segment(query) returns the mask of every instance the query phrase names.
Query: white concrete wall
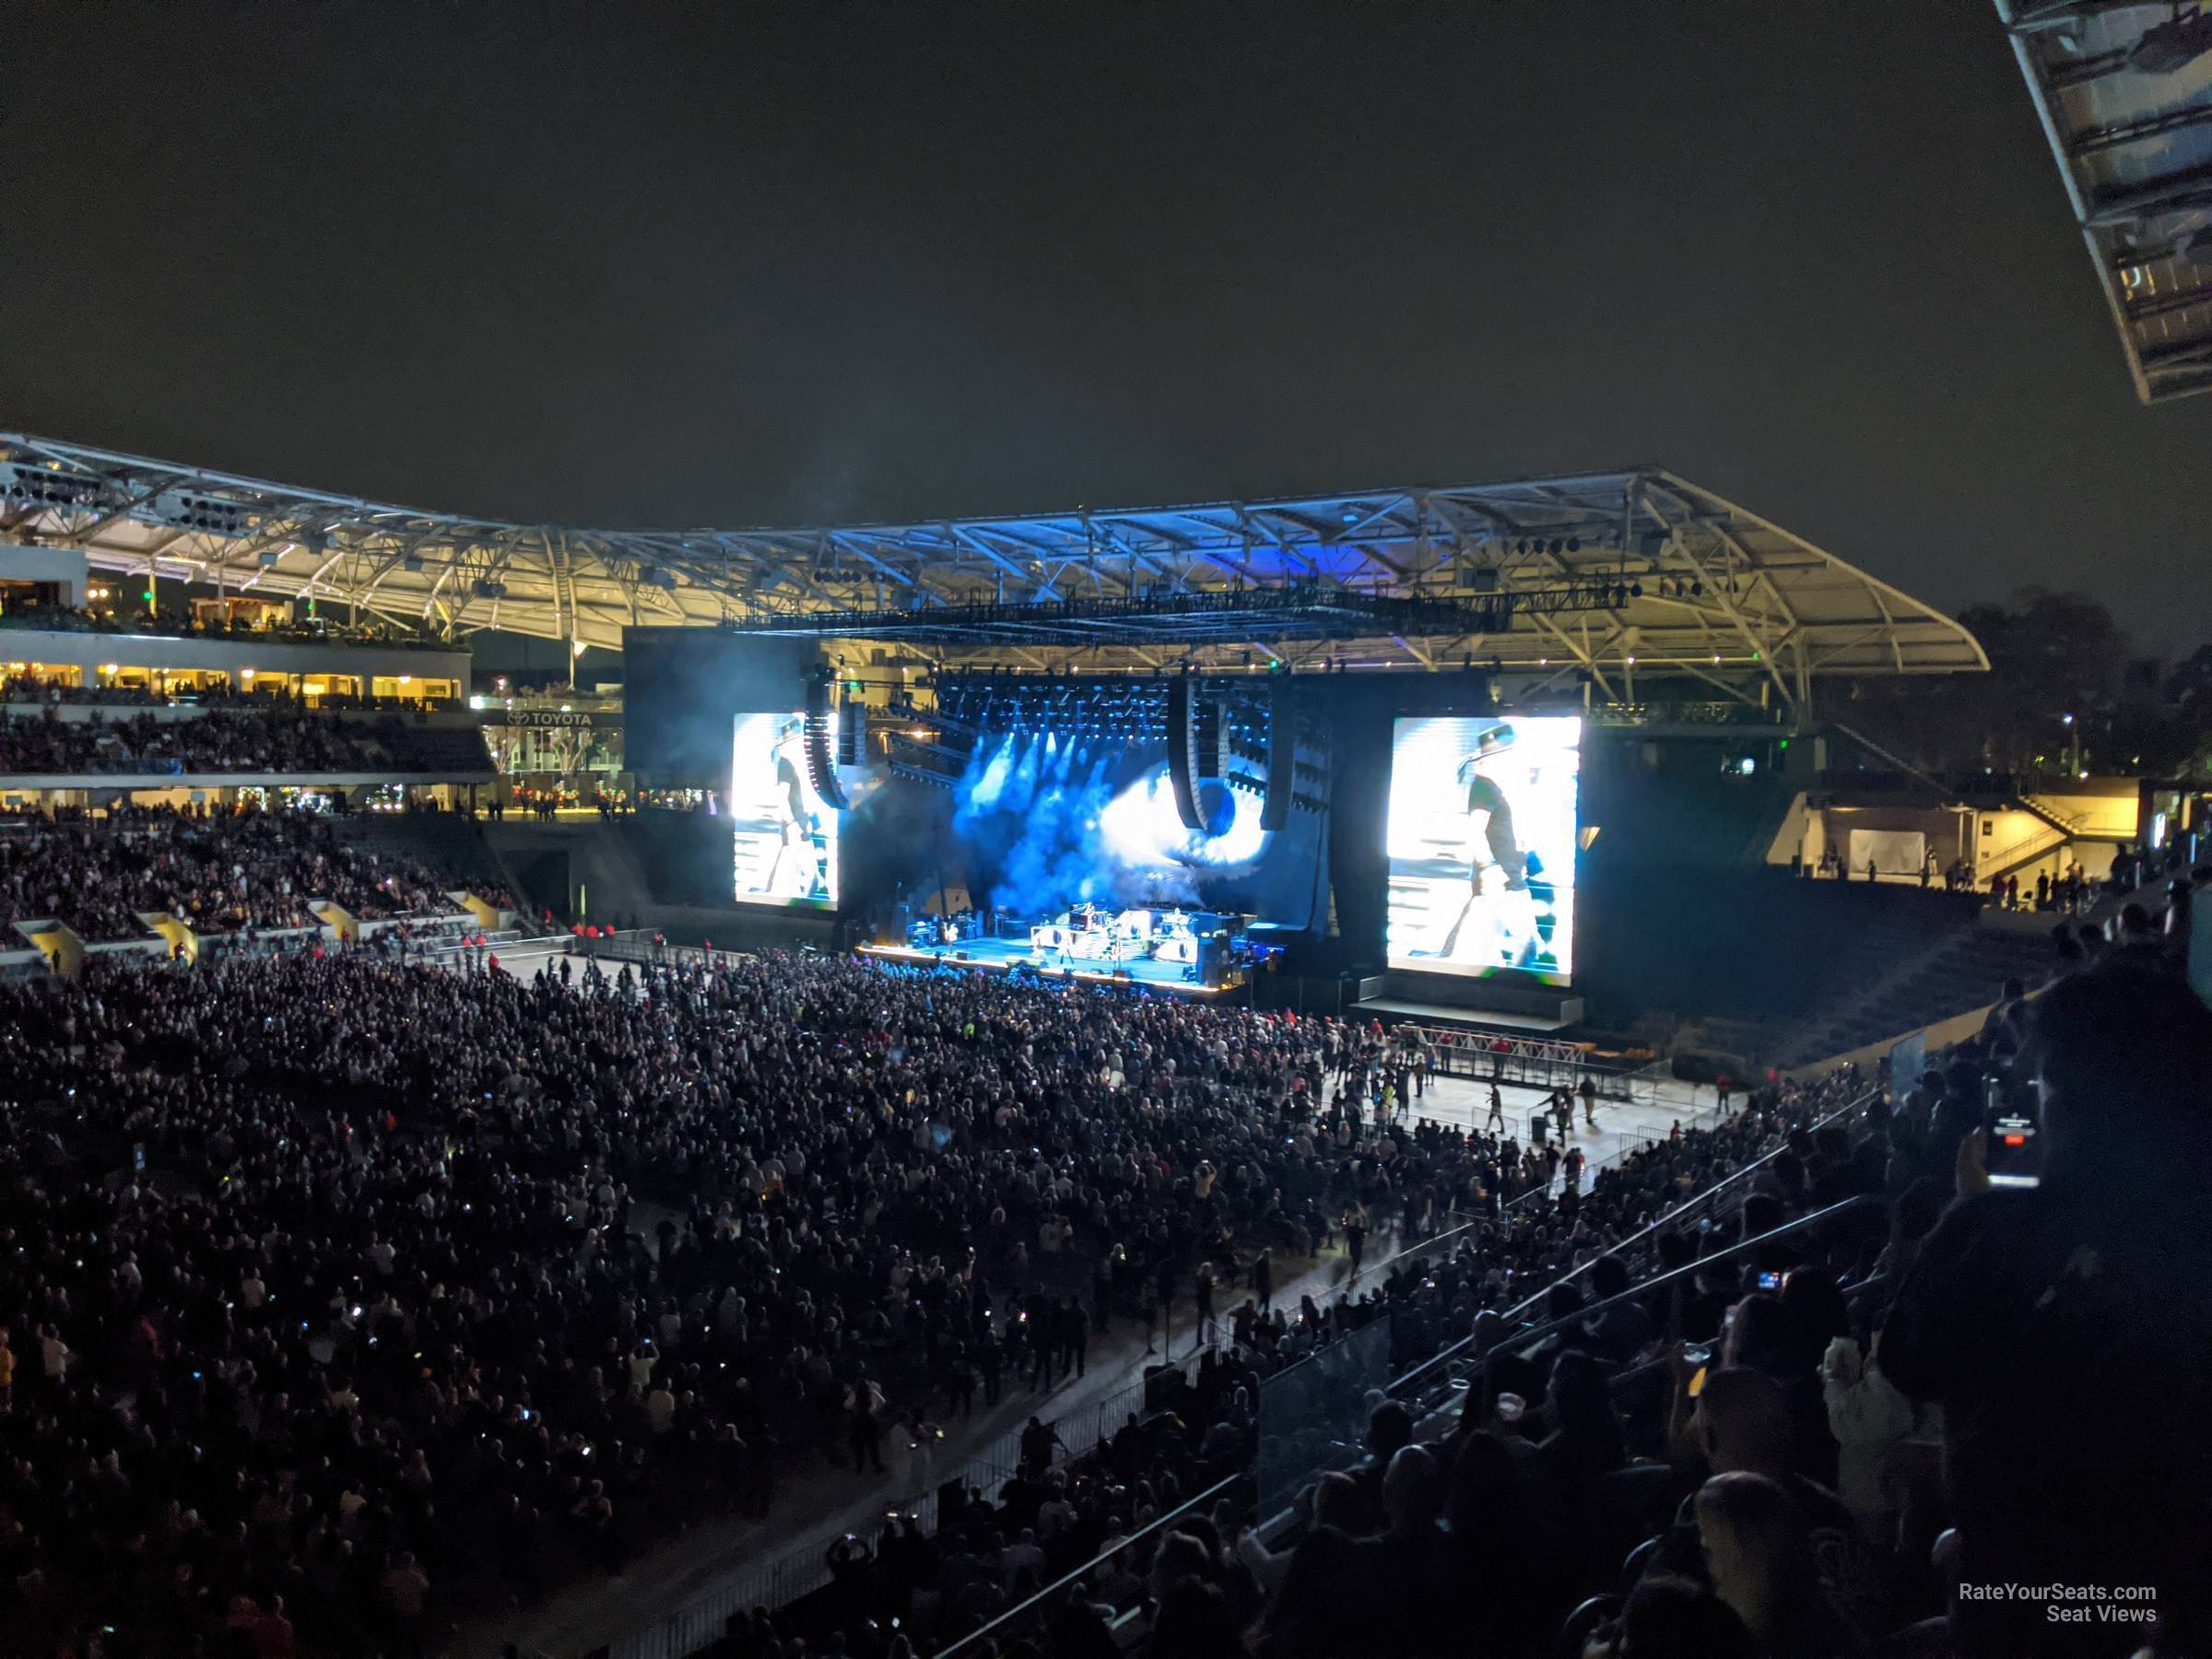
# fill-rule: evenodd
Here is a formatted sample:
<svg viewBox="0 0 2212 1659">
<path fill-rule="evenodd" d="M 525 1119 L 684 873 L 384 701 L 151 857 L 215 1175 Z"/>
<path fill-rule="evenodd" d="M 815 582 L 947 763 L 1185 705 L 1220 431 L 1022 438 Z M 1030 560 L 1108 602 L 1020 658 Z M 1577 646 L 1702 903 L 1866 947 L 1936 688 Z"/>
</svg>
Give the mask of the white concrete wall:
<svg viewBox="0 0 2212 1659">
<path fill-rule="evenodd" d="M 2017 849 L 2041 841 L 2050 842 L 2047 854 L 2035 865 L 2025 866 L 2018 872 L 2031 881 L 2037 869 L 2048 865 L 2052 857 L 2066 844 L 2042 818 L 2023 810 L 1979 812 L 1974 815 L 1974 866 L 1978 883 L 2018 855 Z"/>
<path fill-rule="evenodd" d="M 2082 834 L 2133 839 L 2139 833 L 2141 815 L 2140 785 L 2133 779 L 2102 782 L 2093 778 L 2074 787 L 2035 792 L 2036 798 L 2073 821 Z"/>
<path fill-rule="evenodd" d="M 1807 868 L 1818 863 L 1818 850 L 1813 846 L 1815 816 L 1808 811 L 1806 793 L 1801 791 L 1795 796 L 1765 856 L 1767 865 L 1786 866 L 1802 855 Z"/>
<path fill-rule="evenodd" d="M 77 607 L 85 606 L 88 582 L 87 559 L 81 551 L 0 542 L 0 580 L 58 583 L 65 588 L 67 603 Z"/>
</svg>

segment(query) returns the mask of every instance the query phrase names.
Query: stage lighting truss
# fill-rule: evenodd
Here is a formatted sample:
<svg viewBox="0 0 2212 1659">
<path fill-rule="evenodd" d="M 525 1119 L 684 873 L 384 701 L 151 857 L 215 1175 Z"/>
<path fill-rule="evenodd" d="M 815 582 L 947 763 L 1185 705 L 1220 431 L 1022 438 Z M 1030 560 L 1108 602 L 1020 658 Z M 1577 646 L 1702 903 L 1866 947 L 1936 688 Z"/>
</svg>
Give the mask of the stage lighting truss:
<svg viewBox="0 0 2212 1659">
<path fill-rule="evenodd" d="M 937 701 L 934 712 L 917 712 L 918 723 L 974 737 L 985 733 L 1048 732 L 1133 745 L 1166 740 L 1168 691 L 1166 680 L 1123 677 L 1100 678 L 976 672 L 939 674 L 931 683 Z"/>
<path fill-rule="evenodd" d="M 1095 678 L 978 671 L 940 674 L 933 679 L 934 707 L 902 697 L 888 709 L 888 757 L 892 774 L 946 789 L 958 785 L 978 747 L 996 735 L 1047 734 L 1127 745 L 1167 744 L 1171 678 L 1122 677 Z M 1269 680 L 1189 676 L 1194 720 L 1218 735 L 1218 751 L 1203 765 L 1203 775 L 1264 799 L 1269 768 Z M 1290 806 L 1295 810 L 1320 814 L 1327 809 L 1330 782 L 1325 744 L 1312 722 L 1297 712 L 1288 724 L 1294 748 Z"/>
<path fill-rule="evenodd" d="M 1219 700 L 1225 764 L 1222 778 L 1230 788 L 1265 799 L 1271 759 L 1268 681 L 1206 682 Z M 1292 741 L 1291 792 L 1288 802 L 1293 809 L 1318 813 L 1326 810 L 1330 776 L 1325 761 L 1326 748 L 1310 721 L 1294 710 L 1288 727 Z M 1302 754 L 1321 758 L 1316 759 L 1296 758 Z"/>
<path fill-rule="evenodd" d="M 1392 597 L 1309 581 L 1233 589 L 1148 589 L 1129 596 L 949 604 L 888 610 L 824 611 L 725 622 L 728 631 L 778 637 L 885 639 L 947 646 L 1203 645 L 1247 640 L 1353 639 L 1375 635 L 1455 636 L 1510 633 L 1516 613 L 1549 616 L 1624 609 L 1633 596 L 1630 583 L 1617 580 L 1575 578 L 1535 589 L 1479 593 L 1465 598 Z"/>
<path fill-rule="evenodd" d="M 1266 786 L 1265 778 L 1246 771 L 1231 771 L 1221 780 L 1232 790 L 1264 799 Z M 1290 802 L 1294 809 L 1318 814 L 1326 810 L 1326 796 L 1305 789 L 1294 791 Z M 1312 770 L 1300 768 L 1302 773 Z M 1326 774 L 1319 774 L 1324 781 Z"/>
<path fill-rule="evenodd" d="M 1233 762 L 1242 762 L 1242 767 L 1233 763 L 1223 772 L 1223 780 L 1230 788 L 1262 798 L 1265 797 L 1268 754 L 1265 743 L 1252 743 L 1232 739 L 1229 747 Z M 1294 786 L 1290 800 L 1294 809 L 1318 813 L 1326 809 L 1330 773 L 1326 767 L 1301 759 L 1293 763 Z"/>
<path fill-rule="evenodd" d="M 889 772 L 894 776 L 948 790 L 957 787 L 965 774 L 972 751 L 965 746 L 916 737 L 910 730 L 893 730 L 887 737 L 887 752 Z"/>
</svg>

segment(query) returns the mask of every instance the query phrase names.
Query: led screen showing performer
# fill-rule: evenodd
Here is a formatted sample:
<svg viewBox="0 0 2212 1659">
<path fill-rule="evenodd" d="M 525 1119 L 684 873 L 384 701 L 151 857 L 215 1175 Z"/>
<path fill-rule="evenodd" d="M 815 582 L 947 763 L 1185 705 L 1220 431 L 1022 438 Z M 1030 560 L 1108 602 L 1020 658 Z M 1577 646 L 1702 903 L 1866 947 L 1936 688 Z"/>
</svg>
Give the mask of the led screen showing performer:
<svg viewBox="0 0 2212 1659">
<path fill-rule="evenodd" d="M 1386 958 L 1393 968 L 1477 974 L 1524 971 L 1559 985 L 1571 981 L 1581 722 L 1573 716 L 1413 718 L 1395 722 L 1386 834 L 1389 871 Z"/>
<path fill-rule="evenodd" d="M 746 713 L 735 717 L 728 806 L 734 830 L 734 896 L 737 900 L 833 908 L 838 895 L 838 814 L 824 804 L 809 781 L 805 755 L 804 717 L 797 713 Z"/>
</svg>

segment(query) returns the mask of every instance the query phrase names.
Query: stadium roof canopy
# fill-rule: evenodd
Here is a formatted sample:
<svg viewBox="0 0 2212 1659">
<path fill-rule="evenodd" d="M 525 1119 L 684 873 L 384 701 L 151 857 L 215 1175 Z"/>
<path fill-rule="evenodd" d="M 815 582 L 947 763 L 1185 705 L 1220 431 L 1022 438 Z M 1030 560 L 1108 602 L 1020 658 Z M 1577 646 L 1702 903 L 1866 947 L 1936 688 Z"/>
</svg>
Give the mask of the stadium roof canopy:
<svg viewBox="0 0 2212 1659">
<path fill-rule="evenodd" d="M 2165 0 L 1997 0 L 2124 347 L 2138 394 L 2148 404 L 2212 389 L 2212 11 Z"/>
<path fill-rule="evenodd" d="M 81 548 L 97 567 L 259 594 L 305 596 L 456 637 L 488 628 L 618 649 L 625 626 L 733 624 L 837 637 L 840 625 L 926 661 L 1120 668 L 1275 660 L 1438 668 L 1471 660 L 1566 683 L 1586 671 L 1608 696 L 1631 702 L 1638 675 L 1688 674 L 1733 696 L 1801 702 L 1816 676 L 1943 673 L 1987 667 L 1968 630 L 1928 606 L 1719 497 L 1657 467 L 1453 488 L 1411 487 L 1280 500 L 794 530 L 610 531 L 495 523 L 288 488 L 32 437 L 0 433 L 0 538 Z M 1068 643 L 1065 625 L 1120 607 L 1235 609 L 1237 594 L 1293 585 L 1328 596 L 1306 611 L 1375 618 L 1365 637 L 1272 635 L 1262 617 L 1243 641 L 1217 626 L 1180 645 L 1101 626 L 1094 642 Z M 964 616 L 1027 607 L 1065 625 L 1022 641 L 932 627 L 932 610 Z"/>
</svg>

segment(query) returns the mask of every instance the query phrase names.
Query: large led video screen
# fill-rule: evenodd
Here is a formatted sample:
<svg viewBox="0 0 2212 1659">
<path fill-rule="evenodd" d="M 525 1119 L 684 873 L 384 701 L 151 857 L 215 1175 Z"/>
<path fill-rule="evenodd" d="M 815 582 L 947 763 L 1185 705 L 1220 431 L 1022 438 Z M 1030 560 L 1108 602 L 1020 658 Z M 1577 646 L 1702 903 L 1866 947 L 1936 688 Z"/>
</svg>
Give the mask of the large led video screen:
<svg viewBox="0 0 2212 1659">
<path fill-rule="evenodd" d="M 1391 968 L 1481 976 L 1519 971 L 1561 986 L 1571 981 L 1582 720 L 1573 716 L 1401 718 L 1395 722 L 1385 836 L 1389 864 L 1385 957 Z"/>
<path fill-rule="evenodd" d="M 1124 909 L 1185 909 L 1250 914 L 1259 922 L 1295 930 L 1312 926 L 1316 915 L 1326 843 L 1326 814 L 1300 806 L 1277 830 L 1263 830 L 1261 793 L 1215 777 L 1197 782 L 1199 828 L 1185 827 L 1177 810 L 1164 742 L 1123 743 L 1085 734 L 987 731 L 956 792 L 954 832 L 970 851 L 994 909 L 1043 922 L 1085 902 Z M 1301 744 L 1299 754 L 1310 765 L 1322 765 L 1326 756 Z"/>
<path fill-rule="evenodd" d="M 831 910 L 838 900 L 839 814 L 824 803 L 810 780 L 805 754 L 804 716 L 796 712 L 741 713 L 735 718 L 728 803 L 734 835 L 734 897 L 741 901 Z"/>
</svg>

